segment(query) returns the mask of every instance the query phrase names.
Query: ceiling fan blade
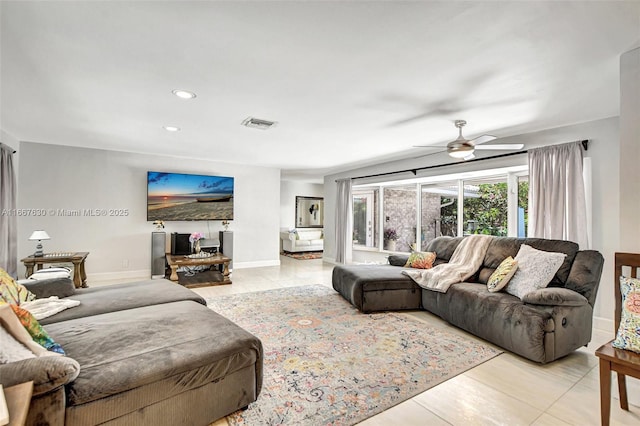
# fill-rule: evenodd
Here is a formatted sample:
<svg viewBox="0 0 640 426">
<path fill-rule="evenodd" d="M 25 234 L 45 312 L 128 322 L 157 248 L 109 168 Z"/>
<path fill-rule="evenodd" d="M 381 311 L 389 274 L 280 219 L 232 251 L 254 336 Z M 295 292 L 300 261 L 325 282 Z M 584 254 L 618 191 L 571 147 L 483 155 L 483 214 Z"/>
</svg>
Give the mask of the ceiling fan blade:
<svg viewBox="0 0 640 426">
<path fill-rule="evenodd" d="M 483 135 L 469 141 L 475 146 L 497 139 L 497 137 L 492 135 Z"/>
<path fill-rule="evenodd" d="M 492 145 L 487 145 L 475 146 L 475 149 L 482 150 L 519 150 L 523 148 L 525 144 L 496 144 Z"/>
<path fill-rule="evenodd" d="M 446 148 L 446 146 L 427 145 L 414 145 L 411 147 L 418 148 L 424 148 L 439 149 Z"/>
<path fill-rule="evenodd" d="M 391 127 L 398 126 L 410 123 L 416 121 L 422 120 L 430 116 L 431 114 L 430 112 L 426 112 L 414 116 L 399 120 L 392 122 L 387 124 L 386 127 Z"/>
</svg>

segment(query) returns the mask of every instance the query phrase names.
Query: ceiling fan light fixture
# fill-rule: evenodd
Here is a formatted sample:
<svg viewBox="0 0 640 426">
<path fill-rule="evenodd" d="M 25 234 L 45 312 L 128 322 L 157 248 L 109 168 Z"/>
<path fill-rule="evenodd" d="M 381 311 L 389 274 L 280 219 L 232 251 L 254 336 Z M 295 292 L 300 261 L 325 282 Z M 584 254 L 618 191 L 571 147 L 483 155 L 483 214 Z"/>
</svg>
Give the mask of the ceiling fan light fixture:
<svg viewBox="0 0 640 426">
<path fill-rule="evenodd" d="M 448 146 L 447 151 L 450 156 L 454 158 L 461 159 L 465 158 L 474 153 L 474 147 L 468 144 L 464 143 L 465 144 L 457 144 Z"/>
</svg>

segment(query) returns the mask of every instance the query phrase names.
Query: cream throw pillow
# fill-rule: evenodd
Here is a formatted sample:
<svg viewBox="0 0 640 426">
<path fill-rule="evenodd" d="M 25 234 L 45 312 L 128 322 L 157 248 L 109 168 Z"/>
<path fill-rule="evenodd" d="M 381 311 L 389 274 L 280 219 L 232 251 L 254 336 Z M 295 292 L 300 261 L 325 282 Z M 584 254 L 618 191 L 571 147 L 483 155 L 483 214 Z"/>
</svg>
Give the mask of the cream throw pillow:
<svg viewBox="0 0 640 426">
<path fill-rule="evenodd" d="M 562 253 L 541 251 L 527 245 L 522 244 L 514 260 L 518 262 L 517 271 L 509 282 L 506 288 L 506 292 L 522 299 L 527 294 L 538 289 L 547 287 L 550 282 L 564 261 L 566 254 Z"/>
</svg>

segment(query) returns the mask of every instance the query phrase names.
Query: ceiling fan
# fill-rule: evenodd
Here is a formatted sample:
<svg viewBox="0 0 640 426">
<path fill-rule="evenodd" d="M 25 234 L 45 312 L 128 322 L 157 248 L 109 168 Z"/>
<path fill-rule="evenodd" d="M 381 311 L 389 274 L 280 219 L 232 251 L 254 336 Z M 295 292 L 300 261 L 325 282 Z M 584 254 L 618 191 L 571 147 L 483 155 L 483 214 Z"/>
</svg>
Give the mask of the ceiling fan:
<svg viewBox="0 0 640 426">
<path fill-rule="evenodd" d="M 459 130 L 459 135 L 457 139 L 451 142 L 446 145 L 447 152 L 451 157 L 461 159 L 468 160 L 474 158 L 474 153 L 475 149 L 484 150 L 518 150 L 523 148 L 525 144 L 499 144 L 483 145 L 487 142 L 497 139 L 497 136 L 487 135 L 483 135 L 471 140 L 465 139 L 462 134 L 462 127 L 467 124 L 465 120 L 456 120 L 454 123 Z M 418 147 L 427 148 L 436 148 L 432 145 L 427 145 Z"/>
</svg>

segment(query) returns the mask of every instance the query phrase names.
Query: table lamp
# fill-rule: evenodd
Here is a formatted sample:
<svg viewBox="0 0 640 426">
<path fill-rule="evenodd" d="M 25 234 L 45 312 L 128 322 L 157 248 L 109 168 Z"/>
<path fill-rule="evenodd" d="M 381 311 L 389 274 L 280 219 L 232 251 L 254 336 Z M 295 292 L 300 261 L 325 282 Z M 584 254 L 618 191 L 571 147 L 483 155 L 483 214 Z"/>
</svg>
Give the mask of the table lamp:
<svg viewBox="0 0 640 426">
<path fill-rule="evenodd" d="M 50 236 L 43 230 L 35 230 L 31 235 L 28 240 L 37 240 L 38 242 L 35 253 L 34 252 L 34 257 L 42 257 L 43 255 L 43 247 L 41 243 L 41 240 L 46 240 L 50 239 Z"/>
</svg>

